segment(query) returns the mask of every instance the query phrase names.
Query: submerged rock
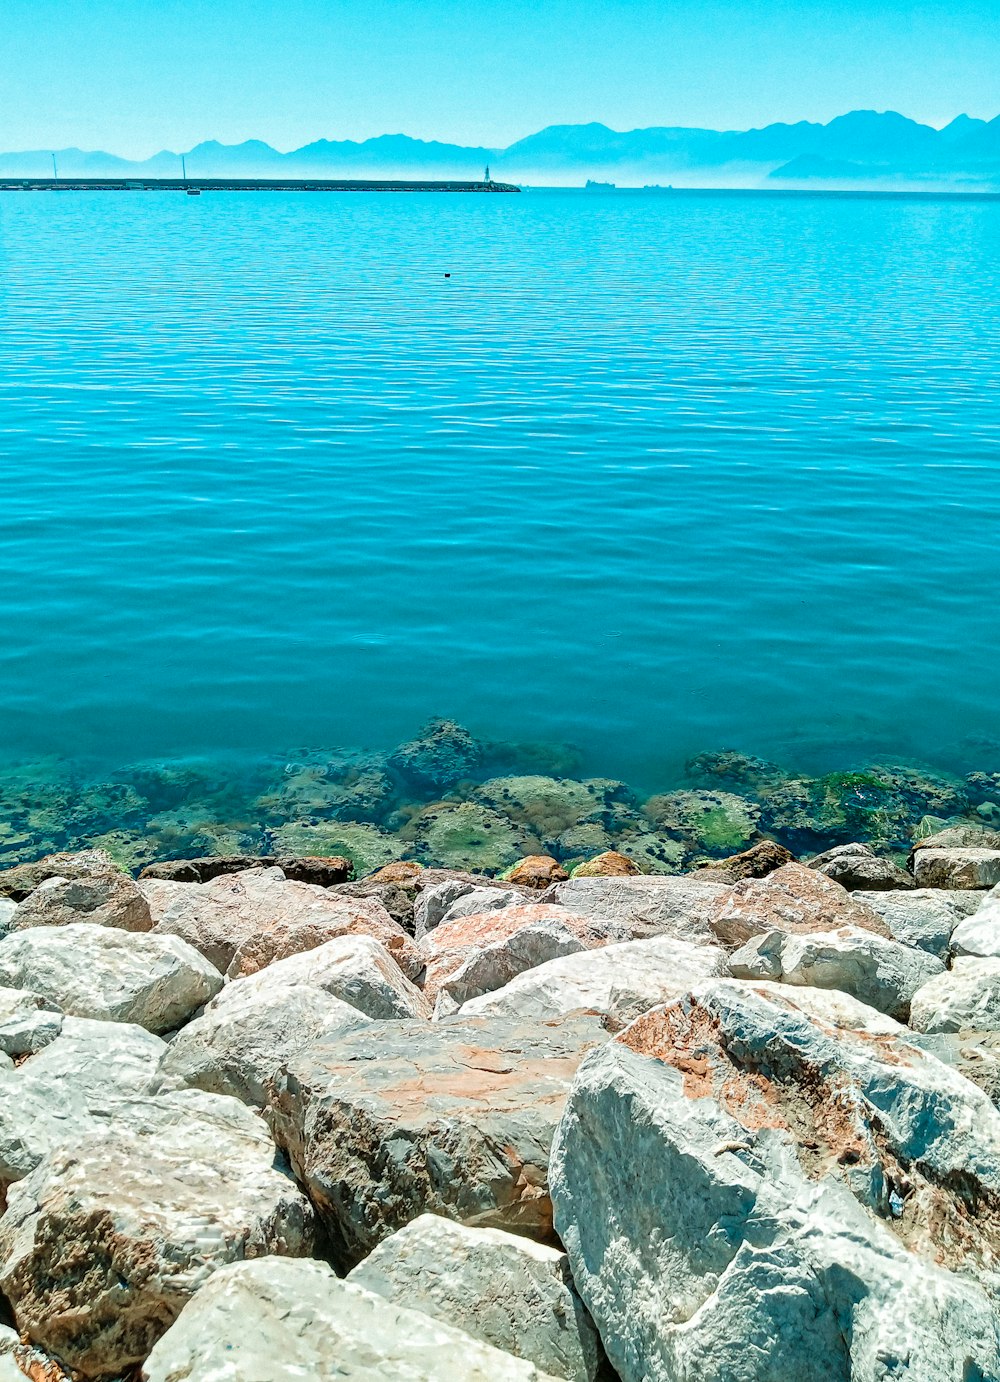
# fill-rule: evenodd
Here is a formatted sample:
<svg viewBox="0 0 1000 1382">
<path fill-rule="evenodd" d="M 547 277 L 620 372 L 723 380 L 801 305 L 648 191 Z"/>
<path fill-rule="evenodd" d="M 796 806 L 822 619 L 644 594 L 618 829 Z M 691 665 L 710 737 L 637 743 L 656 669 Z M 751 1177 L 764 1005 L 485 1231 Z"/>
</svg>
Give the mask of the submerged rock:
<svg viewBox="0 0 1000 1382">
<path fill-rule="evenodd" d="M 996 1198 L 1000 1183 L 1000 1114 L 971 1082 L 906 1042 L 906 1031 L 842 995 L 788 990 L 723 981 L 702 986 L 676 1004 L 648 1013 L 582 1063 L 555 1140 L 551 1172 L 557 1230 L 566 1246 L 575 1280 L 622 1382 L 676 1382 L 682 1378 L 876 1382 L 896 1374 L 917 1382 L 961 1382 L 1000 1375 L 995 1298 Z"/>
<path fill-rule="evenodd" d="M 421 1215 L 377 1246 L 348 1276 L 348 1282 L 439 1320 L 512 1355 L 529 1360 L 552 1377 L 577 1382 L 594 1382 L 603 1353 L 595 1328 L 573 1286 L 564 1252 L 496 1229 L 468 1228 L 434 1215 Z"/>
<path fill-rule="evenodd" d="M 411 822 L 405 833 L 412 841 L 412 847 L 425 863 L 438 865 L 445 868 L 495 874 L 504 871 L 530 850 L 533 841 L 524 829 L 498 813 L 477 803 L 467 801 L 434 805 L 426 808 Z"/>
<path fill-rule="evenodd" d="M 573 1075 L 584 1054 L 607 1037 L 596 1018 L 579 1016 L 553 1023 L 501 1018 L 457 1018 L 433 1026 L 410 1022 L 378 1022 L 336 1040 L 318 1040 L 292 1059 L 273 1082 L 268 1117 L 276 1137 L 323 1220 L 337 1265 L 351 1268 L 380 1242 L 419 1214 L 430 1211 L 471 1225 L 507 1229 L 550 1243 L 552 1238 L 547 1172 L 549 1143 Z"/>
<path fill-rule="evenodd" d="M 714 855 L 730 855 L 745 848 L 756 833 L 761 808 L 756 802 L 729 792 L 694 790 L 657 795 L 649 799 L 644 808 L 647 815 L 660 829 L 678 832 L 698 851 Z"/>
<path fill-rule="evenodd" d="M 269 833 L 276 857 L 335 857 L 348 859 L 357 875 L 367 874 L 396 860 L 400 852 L 400 840 L 373 825 L 343 821 L 312 821 L 296 820 L 276 827 Z"/>
<path fill-rule="evenodd" d="M 221 1268 L 215 1272 L 152 1351 L 143 1370 L 143 1382 L 283 1382 L 323 1382 L 338 1377 L 404 1382 L 553 1382 L 532 1364 L 497 1350 L 447 1323 L 415 1310 L 403 1308 L 352 1283 L 339 1281 L 325 1263 L 266 1257 Z"/>
<path fill-rule="evenodd" d="M 461 780 L 474 777 L 483 759 L 483 747 L 465 728 L 450 720 L 432 718 L 415 739 L 398 747 L 389 757 L 389 766 L 417 791 L 435 794 L 443 792 Z"/>
</svg>

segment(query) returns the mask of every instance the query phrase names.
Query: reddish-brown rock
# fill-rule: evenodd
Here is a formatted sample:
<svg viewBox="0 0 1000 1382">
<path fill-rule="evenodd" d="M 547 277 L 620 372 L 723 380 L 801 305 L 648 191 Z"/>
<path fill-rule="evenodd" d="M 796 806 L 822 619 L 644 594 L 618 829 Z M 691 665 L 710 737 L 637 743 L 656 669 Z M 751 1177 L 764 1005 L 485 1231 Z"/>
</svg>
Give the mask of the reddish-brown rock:
<svg viewBox="0 0 1000 1382">
<path fill-rule="evenodd" d="M 554 883 L 565 881 L 569 876 L 554 857 L 546 855 L 533 855 L 522 859 L 503 876 L 503 881 L 538 891 L 542 891 Z"/>
</svg>

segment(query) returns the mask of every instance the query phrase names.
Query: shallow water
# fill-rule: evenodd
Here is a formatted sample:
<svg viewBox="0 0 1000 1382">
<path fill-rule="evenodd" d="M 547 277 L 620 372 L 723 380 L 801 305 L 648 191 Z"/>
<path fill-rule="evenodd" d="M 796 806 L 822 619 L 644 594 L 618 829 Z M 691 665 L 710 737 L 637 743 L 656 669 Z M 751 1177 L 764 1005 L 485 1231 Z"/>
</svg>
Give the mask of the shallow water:
<svg viewBox="0 0 1000 1382">
<path fill-rule="evenodd" d="M 656 789 L 689 753 L 723 744 L 821 766 L 888 751 L 962 768 L 996 757 L 1000 692 L 996 598 L 1000 583 L 997 364 L 1000 341 L 1000 204 L 955 201 L 544 193 L 488 197 L 319 195 L 11 194 L 0 195 L 0 721 L 4 756 L 85 755 L 112 765 L 151 756 L 280 751 L 286 744 L 392 745 L 432 714 L 452 714 L 486 737 L 576 741 L 586 767 Z"/>
</svg>

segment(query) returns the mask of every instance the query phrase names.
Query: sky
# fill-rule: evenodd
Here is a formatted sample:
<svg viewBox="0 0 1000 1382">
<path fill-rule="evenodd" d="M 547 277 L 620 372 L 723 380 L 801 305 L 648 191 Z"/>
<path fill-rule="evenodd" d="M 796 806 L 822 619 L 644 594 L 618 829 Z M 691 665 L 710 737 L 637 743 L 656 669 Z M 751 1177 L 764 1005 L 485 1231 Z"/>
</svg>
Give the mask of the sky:
<svg viewBox="0 0 1000 1382">
<path fill-rule="evenodd" d="M 988 119 L 1000 114 L 1000 0 L 576 0 L 169 0 L 0 0 L 0 149 L 96 148 L 140 158 L 164 148 L 185 149 L 208 137 L 229 143 L 258 137 L 285 151 L 320 137 L 360 139 L 387 132 L 500 148 L 549 124 L 601 122 L 619 130 L 662 124 L 744 129 L 778 120 L 827 120 L 850 109 L 893 109 L 939 127 L 961 112 Z"/>
</svg>

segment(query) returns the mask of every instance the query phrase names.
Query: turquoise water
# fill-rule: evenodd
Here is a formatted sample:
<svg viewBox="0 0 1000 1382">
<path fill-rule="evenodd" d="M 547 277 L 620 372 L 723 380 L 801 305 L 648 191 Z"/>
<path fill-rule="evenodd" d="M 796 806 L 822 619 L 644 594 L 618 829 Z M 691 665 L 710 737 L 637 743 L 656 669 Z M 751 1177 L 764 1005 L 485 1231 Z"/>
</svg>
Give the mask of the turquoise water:
<svg viewBox="0 0 1000 1382">
<path fill-rule="evenodd" d="M 432 714 L 453 715 L 484 736 L 577 742 L 587 767 L 654 788 L 690 753 L 724 744 L 820 765 L 886 751 L 959 768 L 996 757 L 998 722 L 1000 204 L 969 201 L 533 193 L 491 197 L 319 195 L 0 194 L 0 732 L 3 756 L 84 755 L 115 765 L 150 756 L 277 752 L 289 744 L 392 745 Z"/>
</svg>

